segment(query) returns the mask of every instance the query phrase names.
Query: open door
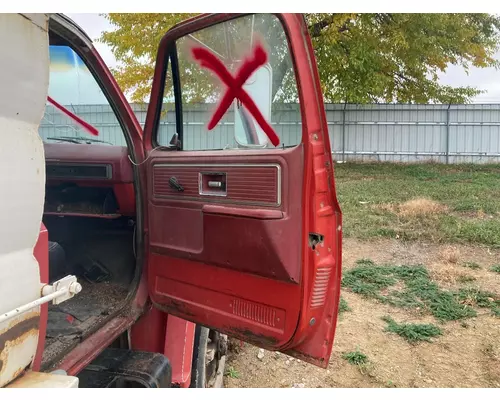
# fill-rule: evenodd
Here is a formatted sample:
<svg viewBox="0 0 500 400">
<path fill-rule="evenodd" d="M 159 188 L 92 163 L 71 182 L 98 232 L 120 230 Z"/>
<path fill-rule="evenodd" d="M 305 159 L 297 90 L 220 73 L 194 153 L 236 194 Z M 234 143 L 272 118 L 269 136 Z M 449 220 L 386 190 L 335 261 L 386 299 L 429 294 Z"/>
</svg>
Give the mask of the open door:
<svg viewBox="0 0 500 400">
<path fill-rule="evenodd" d="M 322 367 L 328 366 L 336 324 L 341 274 L 341 213 L 335 194 L 333 167 L 326 119 L 315 59 L 303 16 L 299 14 L 260 14 L 252 15 L 212 14 L 194 18 L 170 30 L 161 41 L 145 128 L 144 144 L 148 157 L 142 167 L 147 177 L 148 243 L 148 276 L 150 296 L 155 306 L 164 311 L 270 350 L 277 350 Z"/>
</svg>

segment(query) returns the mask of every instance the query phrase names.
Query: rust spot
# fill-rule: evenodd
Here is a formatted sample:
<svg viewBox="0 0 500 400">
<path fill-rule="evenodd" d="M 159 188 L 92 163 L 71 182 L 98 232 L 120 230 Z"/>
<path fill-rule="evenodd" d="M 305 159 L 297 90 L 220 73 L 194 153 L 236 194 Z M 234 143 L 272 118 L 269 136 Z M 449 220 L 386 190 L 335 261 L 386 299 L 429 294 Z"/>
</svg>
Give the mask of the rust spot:
<svg viewBox="0 0 500 400">
<path fill-rule="evenodd" d="M 14 372 L 13 377 L 17 378 L 21 376 L 25 373 L 25 369 L 26 368 L 22 367 L 18 369 Z"/>
<path fill-rule="evenodd" d="M 183 303 L 173 300 L 169 300 L 168 304 L 158 305 L 159 309 L 164 312 L 174 314 L 172 315 L 177 315 L 191 317 L 195 317 L 196 315 L 187 309 L 185 305 Z"/>
<path fill-rule="evenodd" d="M 224 327 L 224 329 L 228 335 L 233 336 L 256 345 L 262 345 L 262 347 L 268 347 L 271 345 L 275 345 L 280 341 L 274 337 L 258 334 L 252 332 L 247 329 L 240 329 L 232 327 Z"/>
<path fill-rule="evenodd" d="M 321 368 L 325 368 L 323 365 L 324 361 L 325 361 L 324 357 L 316 358 L 313 357 L 307 354 L 291 349 L 291 350 L 284 351 L 284 353 L 298 359 L 300 359 L 306 362 L 319 367 Z"/>
<path fill-rule="evenodd" d="M 5 348 L 7 343 L 11 343 L 15 346 L 24 342 L 26 338 L 35 332 L 38 332 L 39 326 L 39 319 L 40 317 L 38 312 L 33 313 L 25 314 L 25 319 L 17 323 L 12 324 L 8 327 L 4 331 L 0 333 L 0 355 L 1 355 Z M 3 361 L 0 357 L 0 373 L 3 369 Z"/>
</svg>

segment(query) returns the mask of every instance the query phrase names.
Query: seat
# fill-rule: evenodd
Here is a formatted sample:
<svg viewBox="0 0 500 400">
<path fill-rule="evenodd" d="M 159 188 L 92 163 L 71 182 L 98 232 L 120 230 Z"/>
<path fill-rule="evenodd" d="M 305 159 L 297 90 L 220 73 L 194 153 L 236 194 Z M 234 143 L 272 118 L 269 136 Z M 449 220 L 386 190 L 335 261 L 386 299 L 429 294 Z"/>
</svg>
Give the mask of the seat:
<svg viewBox="0 0 500 400">
<path fill-rule="evenodd" d="M 66 270 L 66 256 L 63 247 L 56 242 L 49 241 L 48 245 L 49 259 L 49 283 L 52 283 L 57 280 L 65 276 Z"/>
</svg>

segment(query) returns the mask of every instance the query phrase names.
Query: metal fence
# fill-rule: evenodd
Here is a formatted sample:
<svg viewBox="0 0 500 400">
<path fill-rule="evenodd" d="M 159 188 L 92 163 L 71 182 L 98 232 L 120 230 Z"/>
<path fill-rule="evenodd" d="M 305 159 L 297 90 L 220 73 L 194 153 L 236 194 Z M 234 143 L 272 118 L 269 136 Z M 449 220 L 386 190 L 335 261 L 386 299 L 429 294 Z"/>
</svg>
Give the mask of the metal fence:
<svg viewBox="0 0 500 400">
<path fill-rule="evenodd" d="M 366 161 L 411 162 L 432 161 L 442 163 L 475 163 L 500 162 L 500 105 L 359 105 L 327 104 L 326 111 L 333 156 L 336 161 Z M 234 139 L 234 117 L 230 111 L 213 131 L 207 133 L 205 126 L 212 110 L 207 105 L 194 105 L 183 109 L 184 128 L 183 149 L 191 150 L 221 149 L 236 146 Z M 100 139 L 116 144 L 125 144 L 122 131 L 109 105 L 80 105 L 69 106 L 76 114 L 100 130 Z M 271 121 L 282 142 L 286 146 L 301 143 L 301 119 L 298 104 L 274 104 Z M 67 118 L 48 106 L 40 128 L 42 138 L 78 135 L 73 125 L 69 127 Z M 175 117 L 173 108 L 165 112 L 160 123 L 159 144 L 167 144 L 175 131 Z M 140 123 L 144 125 L 147 105 L 134 103 L 132 107 Z"/>
</svg>

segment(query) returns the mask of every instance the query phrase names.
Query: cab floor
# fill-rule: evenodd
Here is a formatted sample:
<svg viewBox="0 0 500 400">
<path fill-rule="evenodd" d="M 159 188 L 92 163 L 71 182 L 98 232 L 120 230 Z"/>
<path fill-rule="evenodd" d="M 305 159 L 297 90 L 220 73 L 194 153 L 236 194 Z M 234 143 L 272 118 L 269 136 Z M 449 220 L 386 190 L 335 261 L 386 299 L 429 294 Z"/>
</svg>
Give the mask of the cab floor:
<svg viewBox="0 0 500 400">
<path fill-rule="evenodd" d="M 58 305 L 49 305 L 47 329 L 45 347 L 42 359 L 42 369 L 46 369 L 59 360 L 60 356 L 74 347 L 83 339 L 92 333 L 114 315 L 128 295 L 129 284 L 104 282 L 100 283 L 90 283 L 78 278 L 78 280 L 82 285 L 82 291 L 72 299 Z"/>
</svg>

